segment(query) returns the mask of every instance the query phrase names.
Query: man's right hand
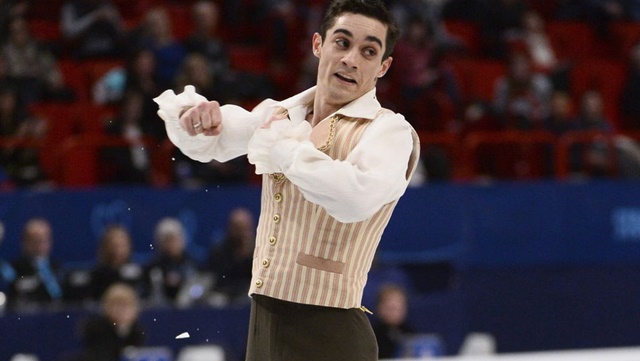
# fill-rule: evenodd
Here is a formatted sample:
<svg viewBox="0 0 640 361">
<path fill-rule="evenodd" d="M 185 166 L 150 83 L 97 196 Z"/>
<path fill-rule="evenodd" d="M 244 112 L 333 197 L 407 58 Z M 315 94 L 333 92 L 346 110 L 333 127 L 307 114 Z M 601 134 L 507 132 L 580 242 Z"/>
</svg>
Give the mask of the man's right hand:
<svg viewBox="0 0 640 361">
<path fill-rule="evenodd" d="M 206 102 L 202 102 L 195 106 L 187 110 L 181 115 L 179 120 L 180 126 L 192 136 L 199 134 L 203 134 L 209 136 L 215 136 L 220 134 L 222 130 L 222 117 L 220 109 L 220 104 L 216 101 L 210 101 Z"/>
</svg>

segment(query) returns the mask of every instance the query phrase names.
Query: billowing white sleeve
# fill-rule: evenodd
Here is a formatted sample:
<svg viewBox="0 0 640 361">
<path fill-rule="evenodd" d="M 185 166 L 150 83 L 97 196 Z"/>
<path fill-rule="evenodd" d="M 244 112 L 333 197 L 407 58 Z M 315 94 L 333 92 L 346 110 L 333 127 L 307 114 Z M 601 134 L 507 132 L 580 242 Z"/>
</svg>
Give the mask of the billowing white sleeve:
<svg viewBox="0 0 640 361">
<path fill-rule="evenodd" d="M 344 161 L 334 160 L 316 148 L 310 141 L 288 138 L 277 142 L 271 147 L 270 154 L 273 164 L 294 184 L 298 187 L 307 200 L 323 207 L 331 216 L 344 223 L 361 221 L 370 218 L 384 205 L 397 199 L 405 192 L 409 181 L 406 176 L 413 145 L 412 129 L 402 116 L 397 114 L 389 115 L 385 114 L 373 121 L 363 134 L 359 142 Z"/>
<path fill-rule="evenodd" d="M 201 95 L 196 93 L 194 87 L 189 85 L 185 87 L 183 92 L 177 95 L 171 90 L 167 90 L 153 100 L 159 105 L 158 115 L 164 120 L 167 134 L 171 142 L 190 158 L 203 162 L 208 162 L 214 159 L 218 161 L 223 162 L 237 157 L 246 154 L 248 142 L 254 132 L 264 118 L 264 114 L 267 110 L 267 104 L 274 101 L 266 101 L 250 112 L 238 106 L 232 105 L 224 105 L 220 106 L 222 117 L 222 133 L 217 136 L 206 136 L 202 134 L 191 136 L 179 125 L 179 117 L 183 109 L 195 106 L 208 100 Z"/>
</svg>

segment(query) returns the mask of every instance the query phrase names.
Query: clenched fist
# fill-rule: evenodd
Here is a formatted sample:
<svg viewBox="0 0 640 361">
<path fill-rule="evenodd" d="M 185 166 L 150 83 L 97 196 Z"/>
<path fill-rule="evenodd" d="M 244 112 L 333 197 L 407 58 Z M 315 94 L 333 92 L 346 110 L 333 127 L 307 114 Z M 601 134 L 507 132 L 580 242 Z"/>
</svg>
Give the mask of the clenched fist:
<svg viewBox="0 0 640 361">
<path fill-rule="evenodd" d="M 180 126 L 193 136 L 197 134 L 203 134 L 209 136 L 219 135 L 222 130 L 222 117 L 220 109 L 220 104 L 216 101 L 208 101 L 206 102 L 202 102 L 195 106 L 185 109 L 181 114 L 179 120 Z"/>
</svg>

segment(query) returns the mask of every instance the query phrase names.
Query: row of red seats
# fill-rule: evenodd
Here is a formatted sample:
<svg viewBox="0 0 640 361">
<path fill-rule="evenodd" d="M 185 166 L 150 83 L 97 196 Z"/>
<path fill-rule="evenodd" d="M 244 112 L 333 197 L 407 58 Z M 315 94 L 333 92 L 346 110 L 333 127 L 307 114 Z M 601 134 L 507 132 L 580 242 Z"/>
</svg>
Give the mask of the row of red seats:
<svg viewBox="0 0 640 361">
<path fill-rule="evenodd" d="M 575 61 L 594 58 L 623 59 L 628 58 L 630 51 L 640 40 L 640 23 L 623 21 L 611 23 L 609 38 L 604 39 L 597 34 L 595 29 L 587 23 L 579 21 L 552 20 L 547 22 L 545 28 L 551 42 L 552 47 L 557 51 L 559 59 Z M 471 57 L 482 57 L 482 34 L 478 25 L 472 22 L 461 20 L 445 20 L 445 26 L 447 31 L 454 35 L 462 41 Z"/>
<path fill-rule="evenodd" d="M 586 90 L 598 90 L 602 95 L 605 106 L 605 112 L 608 117 L 615 125 L 620 126 L 619 100 L 628 72 L 628 64 L 624 60 L 596 58 L 585 58 L 575 63 L 571 69 L 569 78 L 570 86 L 570 94 L 577 100 Z M 507 66 L 505 62 L 494 60 L 481 60 L 466 58 L 452 60 L 453 67 L 464 98 L 467 101 L 477 99 L 490 102 L 494 95 L 494 88 L 496 80 L 506 74 Z"/>
<path fill-rule="evenodd" d="M 570 175 L 570 149 L 578 144 L 588 144 L 596 141 L 606 145 L 608 159 L 606 172 L 612 177 L 620 176 L 614 146 L 622 134 L 616 134 L 593 131 L 579 131 L 571 132 L 559 137 L 547 132 L 504 131 L 496 132 L 479 132 L 470 133 L 461 138 L 450 133 L 420 133 L 424 157 L 428 156 L 433 146 L 443 150 L 450 160 L 452 167 L 452 177 L 454 181 L 472 181 L 487 175 L 483 162 L 488 156 L 495 167 L 492 175 L 500 179 L 535 179 L 545 177 L 564 179 Z M 107 147 L 130 147 L 132 143 L 120 137 L 94 133 L 83 133 L 70 136 L 56 143 L 50 139 L 39 141 L 17 138 L 0 138 L 0 149 L 16 147 L 40 148 L 43 165 L 56 184 L 65 187 L 88 187 L 100 185 L 102 181 L 98 154 L 100 149 Z M 150 152 L 153 170 L 153 185 L 161 187 L 172 183 L 172 153 L 175 147 L 167 140 L 159 145 L 147 138 L 143 144 Z M 640 132 L 623 134 L 631 139 L 640 140 Z M 251 182 L 258 181 L 258 177 L 252 177 Z M 588 153 L 583 151 L 582 156 L 587 157 Z M 552 166 L 550 173 L 546 167 Z"/>
</svg>

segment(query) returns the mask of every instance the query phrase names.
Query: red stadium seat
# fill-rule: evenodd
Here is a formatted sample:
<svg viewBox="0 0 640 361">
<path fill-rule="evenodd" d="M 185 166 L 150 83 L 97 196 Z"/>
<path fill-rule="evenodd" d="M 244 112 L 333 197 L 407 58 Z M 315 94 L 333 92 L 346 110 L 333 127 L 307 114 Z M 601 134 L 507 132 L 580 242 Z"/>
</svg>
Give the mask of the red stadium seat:
<svg viewBox="0 0 640 361">
<path fill-rule="evenodd" d="M 575 21 L 549 21 L 546 25 L 546 29 L 552 43 L 553 48 L 557 50 L 559 58 L 565 60 L 578 60 L 595 57 L 601 55 L 602 49 L 599 49 L 599 40 L 592 29 L 587 23 Z"/>
<path fill-rule="evenodd" d="M 462 93 L 465 100 L 469 100 L 478 99 L 486 101 L 491 101 L 493 97 L 496 80 L 506 74 L 506 64 L 500 61 L 492 60 L 456 59 L 452 64 L 455 72 L 460 83 Z"/>
</svg>

